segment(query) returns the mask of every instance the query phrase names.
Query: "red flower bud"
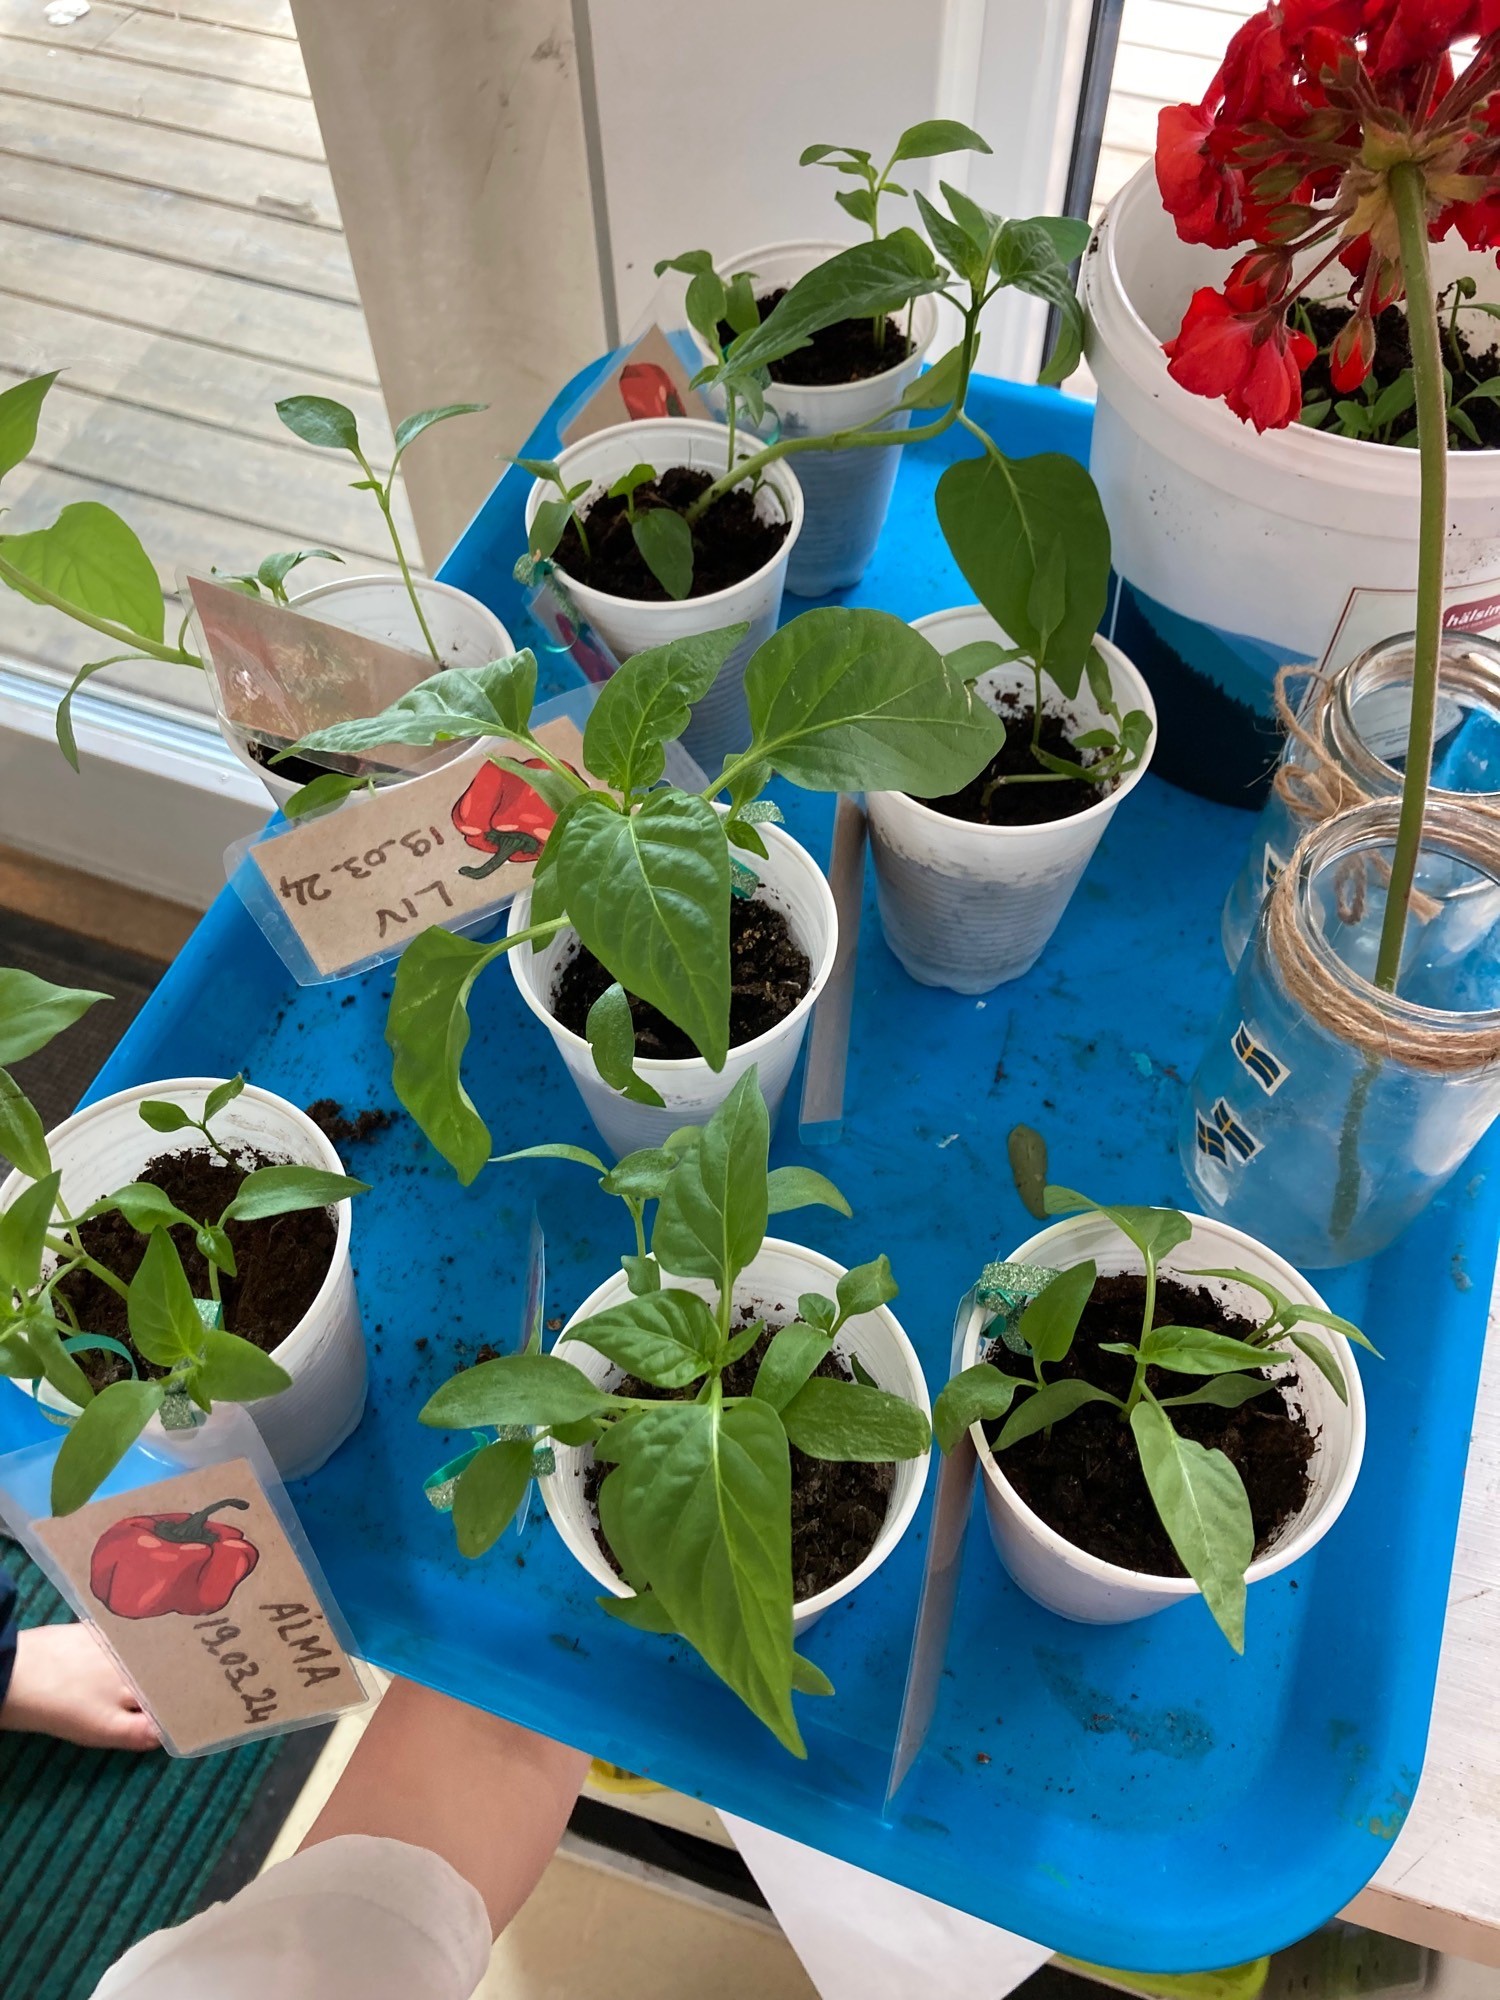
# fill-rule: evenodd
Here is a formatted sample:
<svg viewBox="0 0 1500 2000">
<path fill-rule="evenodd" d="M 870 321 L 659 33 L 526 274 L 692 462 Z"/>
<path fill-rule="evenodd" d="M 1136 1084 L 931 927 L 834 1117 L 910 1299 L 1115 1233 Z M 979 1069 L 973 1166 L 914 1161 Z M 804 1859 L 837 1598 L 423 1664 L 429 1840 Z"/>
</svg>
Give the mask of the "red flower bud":
<svg viewBox="0 0 1500 2000">
<path fill-rule="evenodd" d="M 1375 328 L 1370 318 L 1360 315 L 1346 322 L 1335 338 L 1330 353 L 1330 375 L 1333 386 L 1340 394 L 1348 394 L 1357 389 L 1369 373 L 1373 360 L 1375 348 Z"/>
</svg>

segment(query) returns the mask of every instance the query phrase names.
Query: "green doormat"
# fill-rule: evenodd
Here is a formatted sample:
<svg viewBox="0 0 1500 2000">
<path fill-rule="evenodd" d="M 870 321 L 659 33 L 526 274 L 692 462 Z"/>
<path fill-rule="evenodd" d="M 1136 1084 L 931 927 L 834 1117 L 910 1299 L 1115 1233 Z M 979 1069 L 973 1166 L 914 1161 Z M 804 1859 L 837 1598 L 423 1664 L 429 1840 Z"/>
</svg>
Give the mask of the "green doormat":
<svg viewBox="0 0 1500 2000">
<path fill-rule="evenodd" d="M 86 2000 L 107 1968 L 136 1940 L 234 1892 L 256 1873 L 327 1734 L 316 1729 L 197 1759 L 90 1750 L 39 1737 L 0 1734 L 0 1994 L 15 2000 Z M 52 1586 L 18 1547 L 4 1541 L 0 1556 L 18 1588 L 17 1622 L 21 1627 L 65 1621 L 70 1614 Z"/>
</svg>

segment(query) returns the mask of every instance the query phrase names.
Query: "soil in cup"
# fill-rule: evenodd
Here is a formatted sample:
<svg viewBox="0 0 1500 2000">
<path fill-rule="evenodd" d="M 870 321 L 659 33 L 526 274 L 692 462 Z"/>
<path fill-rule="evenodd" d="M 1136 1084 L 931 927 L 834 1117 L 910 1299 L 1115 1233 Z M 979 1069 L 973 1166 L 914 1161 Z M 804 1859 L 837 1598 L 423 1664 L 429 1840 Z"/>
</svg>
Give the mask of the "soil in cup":
<svg viewBox="0 0 1500 2000">
<path fill-rule="evenodd" d="M 1150 1498 L 1131 1433 L 1114 1407 L 1088 1404 L 1052 1429 L 1021 1440 L 995 1459 L 1021 1499 L 1054 1530 L 1090 1554 L 1128 1570 L 1177 1578 L 1185 1574 Z M 1248 1494 L 1259 1556 L 1300 1510 L 1308 1494 L 1315 1435 L 1278 1386 L 1234 1410 L 1197 1406 L 1171 1411 L 1178 1434 L 1224 1453 L 1240 1472 Z M 1134 1273 L 1100 1277 L 1084 1310 L 1070 1356 L 1047 1370 L 1049 1379 L 1081 1378 L 1125 1398 L 1134 1366 L 1127 1356 L 1099 1353 L 1100 1343 L 1138 1341 L 1144 1304 L 1144 1279 Z M 1154 1324 L 1189 1324 L 1244 1340 L 1254 1324 L 1225 1307 L 1209 1290 L 1162 1277 L 1158 1284 Z M 1152 1368 L 1146 1382 L 1157 1396 L 1190 1393 L 1204 1380 Z M 994 1341 L 986 1356 L 1008 1373 L 1024 1372 L 1023 1359 Z M 984 1427 L 992 1443 L 1003 1426 L 998 1422 Z"/>
<path fill-rule="evenodd" d="M 1044 782 L 1030 782 L 1042 769 L 1030 749 L 1035 705 L 1013 696 L 1002 697 L 999 705 L 1006 725 L 1006 741 L 982 772 L 956 793 L 920 800 L 935 811 L 976 824 L 1019 827 L 1050 823 L 1072 817 L 1099 802 L 1107 794 L 1101 786 L 1061 775 Z M 1039 740 L 1041 748 L 1055 756 L 1076 762 L 1086 762 L 1089 753 L 1077 751 L 1062 716 L 1044 711 Z M 1029 782 L 1004 782 L 1021 776 Z"/>
<path fill-rule="evenodd" d="M 731 991 L 729 1041 L 732 1048 L 754 1039 L 785 1019 L 807 992 L 813 975 L 809 957 L 797 944 L 784 914 L 766 900 L 732 898 L 730 912 Z M 550 1001 L 551 1012 L 562 1025 L 583 1037 L 589 1008 L 614 981 L 594 955 L 580 947 L 557 972 Z M 700 1054 L 684 1031 L 653 1007 L 629 995 L 635 1029 L 637 1058 L 668 1060 L 691 1058 Z"/>
<path fill-rule="evenodd" d="M 706 596 L 743 582 L 772 561 L 790 530 L 786 519 L 761 519 L 749 487 L 740 487 L 721 497 L 692 528 L 694 559 L 690 599 Z M 570 520 L 557 549 L 555 559 L 568 576 L 594 590 L 638 601 L 670 601 L 667 592 L 644 562 L 634 540 L 625 498 L 601 494 L 582 509 L 588 544 L 587 556 L 575 522 Z M 663 506 L 682 512 L 712 484 L 715 474 L 683 467 L 667 468 L 634 490 L 636 512 Z"/>
<path fill-rule="evenodd" d="M 301 786 L 309 784 L 327 775 L 331 767 L 300 756 L 283 756 L 278 747 L 264 744 L 257 740 L 247 739 L 244 746 L 251 761 L 275 776 Z"/>
<path fill-rule="evenodd" d="M 1451 450 L 1500 449 L 1500 404 L 1486 394 L 1465 400 L 1471 390 L 1500 376 L 1500 352 L 1485 345 L 1495 330 L 1492 319 L 1461 310 L 1456 329 L 1450 329 L 1451 307 L 1439 315 L 1442 360 L 1453 381 L 1451 404 L 1461 405 L 1478 436 L 1478 444 L 1457 426 L 1450 427 L 1448 443 Z M 1333 409 L 1341 400 L 1364 401 L 1364 389 L 1347 399 L 1332 385 L 1328 351 L 1335 336 L 1353 315 L 1347 304 L 1300 299 L 1293 308 L 1291 325 L 1300 327 L 1303 312 L 1320 350 L 1303 374 L 1303 411 L 1326 404 L 1328 413 L 1317 428 L 1336 431 Z M 1375 318 L 1376 344 L 1370 375 L 1376 393 L 1392 385 L 1411 368 L 1410 329 L 1403 309 L 1392 304 Z M 1410 404 L 1374 442 L 1414 444 L 1416 433 L 1415 407 Z M 1468 328 L 1483 327 L 1476 350 Z"/>
<path fill-rule="evenodd" d="M 328 1272 L 336 1243 L 336 1222 L 330 1209 L 312 1209 L 254 1221 L 232 1221 L 226 1226 L 237 1264 L 237 1277 L 220 1277 L 226 1328 L 270 1353 L 292 1332 L 310 1308 Z M 206 1149 L 163 1154 L 147 1162 L 136 1178 L 161 1188 L 183 1213 L 215 1222 L 236 1192 L 245 1171 L 285 1162 L 252 1147 L 232 1148 L 233 1168 Z M 130 1350 L 143 1377 L 156 1377 L 170 1372 L 142 1358 L 130 1336 L 125 1300 L 85 1269 L 72 1272 L 58 1287 L 84 1331 L 112 1336 Z M 117 1210 L 83 1221 L 77 1234 L 85 1250 L 124 1283 L 133 1279 L 147 1248 L 148 1236 L 134 1229 Z M 170 1230 L 195 1297 L 210 1297 L 208 1267 L 188 1227 L 180 1224 Z M 96 1391 L 130 1375 L 124 1359 L 108 1350 L 82 1350 L 74 1357 Z"/>
<path fill-rule="evenodd" d="M 895 1464 L 827 1461 L 809 1458 L 790 1446 L 793 1601 L 801 1602 L 837 1585 L 863 1562 L 874 1547 L 886 1518 L 895 1475 Z M 721 1379 L 725 1397 L 750 1396 L 761 1359 L 775 1333 L 794 1316 L 778 1305 L 768 1316 L 768 1329 L 747 1353 L 725 1370 Z M 655 1400 L 692 1400 L 697 1386 L 669 1391 L 628 1377 L 611 1385 L 617 1394 Z M 814 1370 L 818 1377 L 851 1381 L 855 1379 L 841 1356 L 830 1351 Z M 611 1468 L 592 1462 L 584 1472 L 585 1497 L 596 1510 L 598 1489 Z M 594 1538 L 617 1574 L 623 1574 L 599 1527 L 595 1511 Z M 738 1331 L 756 1316 L 741 1310 L 734 1321 Z M 586 1341 L 587 1325 L 577 1330 Z"/>
<path fill-rule="evenodd" d="M 900 365 L 910 355 L 911 343 L 894 318 L 884 318 L 877 338 L 876 323 L 872 318 L 847 319 L 814 333 L 808 345 L 767 365 L 772 382 L 791 386 L 839 386 L 872 378 Z M 757 298 L 758 315 L 763 322 L 787 294 L 784 286 Z M 722 321 L 718 330 L 721 345 L 727 346 L 735 337 L 734 329 Z"/>
</svg>

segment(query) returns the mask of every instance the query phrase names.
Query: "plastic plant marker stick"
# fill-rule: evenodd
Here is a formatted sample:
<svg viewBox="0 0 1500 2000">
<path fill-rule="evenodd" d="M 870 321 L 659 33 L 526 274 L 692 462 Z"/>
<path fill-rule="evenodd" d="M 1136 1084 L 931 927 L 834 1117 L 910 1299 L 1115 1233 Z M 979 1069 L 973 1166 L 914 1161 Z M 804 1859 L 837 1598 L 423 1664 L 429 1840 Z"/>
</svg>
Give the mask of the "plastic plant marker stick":
<svg viewBox="0 0 1500 2000">
<path fill-rule="evenodd" d="M 799 1115 L 799 1138 L 804 1145 L 832 1145 L 842 1137 L 844 1095 L 863 888 L 867 823 L 861 802 L 853 795 L 841 795 L 836 809 L 831 857 L 828 874 L 838 914 L 838 944 L 833 969 L 813 1014 Z"/>
</svg>

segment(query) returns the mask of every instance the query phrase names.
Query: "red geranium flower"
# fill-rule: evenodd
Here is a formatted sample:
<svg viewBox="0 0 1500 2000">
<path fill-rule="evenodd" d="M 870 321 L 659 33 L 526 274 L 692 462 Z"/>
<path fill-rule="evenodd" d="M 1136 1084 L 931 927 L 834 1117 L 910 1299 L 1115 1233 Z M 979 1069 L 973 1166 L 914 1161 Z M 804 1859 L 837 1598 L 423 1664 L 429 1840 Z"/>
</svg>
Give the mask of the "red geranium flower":
<svg viewBox="0 0 1500 2000">
<path fill-rule="evenodd" d="M 1202 288 L 1194 294 L 1178 336 L 1166 345 L 1171 377 L 1193 393 L 1224 398 L 1232 412 L 1261 431 L 1286 426 L 1301 412 L 1301 371 L 1313 357 L 1314 345 L 1303 333 L 1292 334 L 1276 313 L 1237 313 L 1222 293 Z"/>
</svg>

